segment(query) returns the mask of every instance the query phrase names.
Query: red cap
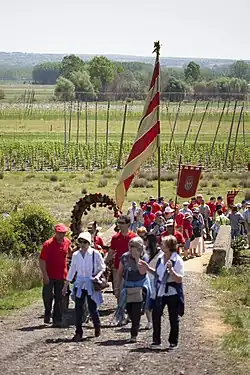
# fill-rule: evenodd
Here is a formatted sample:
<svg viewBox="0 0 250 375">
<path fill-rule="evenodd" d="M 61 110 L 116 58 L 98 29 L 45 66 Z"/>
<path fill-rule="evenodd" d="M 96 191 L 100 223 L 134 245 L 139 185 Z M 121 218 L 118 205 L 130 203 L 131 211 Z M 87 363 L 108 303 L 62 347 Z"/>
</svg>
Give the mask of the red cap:
<svg viewBox="0 0 250 375">
<path fill-rule="evenodd" d="M 56 224 L 55 227 L 55 231 L 58 232 L 63 233 L 67 233 L 68 231 L 69 230 L 67 226 L 62 223 L 58 223 L 60 224 Z"/>
</svg>

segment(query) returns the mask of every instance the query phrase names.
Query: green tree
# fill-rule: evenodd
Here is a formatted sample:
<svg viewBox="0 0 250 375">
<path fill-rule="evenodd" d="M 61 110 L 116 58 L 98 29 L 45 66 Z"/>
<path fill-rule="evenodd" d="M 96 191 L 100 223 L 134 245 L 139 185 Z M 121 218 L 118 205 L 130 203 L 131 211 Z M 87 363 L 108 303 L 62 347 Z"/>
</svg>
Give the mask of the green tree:
<svg viewBox="0 0 250 375">
<path fill-rule="evenodd" d="M 63 77 L 59 77 L 57 80 L 56 86 L 55 88 L 55 92 L 54 92 L 57 99 L 63 101 L 69 101 L 74 99 L 75 95 L 75 87 L 73 83 L 69 80 Z"/>
<path fill-rule="evenodd" d="M 248 80 L 246 81 L 250 81 L 250 64 L 246 63 L 245 61 L 239 60 L 232 64 L 229 68 L 230 76 L 233 77 Z"/>
<path fill-rule="evenodd" d="M 184 70 L 185 79 L 186 81 L 191 83 L 195 82 L 199 79 L 200 75 L 200 66 L 196 63 L 193 61 L 191 61 Z"/>
<path fill-rule="evenodd" d="M 61 64 L 62 64 L 61 69 L 61 75 L 65 78 L 69 79 L 71 73 L 74 72 L 79 71 L 83 71 L 85 68 L 85 64 L 83 60 L 79 57 L 75 55 L 69 55 L 64 57 Z"/>
<path fill-rule="evenodd" d="M 57 80 L 60 75 L 61 69 L 61 63 L 55 62 L 46 62 L 41 64 L 37 65 L 33 68 L 32 75 L 33 82 L 40 84 L 52 85 L 56 83 Z"/>
<path fill-rule="evenodd" d="M 183 100 L 186 92 L 187 92 L 188 88 L 183 81 L 179 80 L 174 77 L 170 77 L 170 78 L 162 94 L 163 99 L 164 98 L 166 98 L 171 101 L 179 101 Z"/>
<path fill-rule="evenodd" d="M 72 72 L 69 77 L 70 80 L 73 84 L 75 88 L 76 97 L 80 99 L 81 100 L 93 100 L 95 97 L 95 91 L 93 86 L 90 80 L 90 76 L 88 72 L 86 71 L 75 71 L 77 72 Z"/>
<path fill-rule="evenodd" d="M 106 57 L 102 56 L 97 56 L 92 59 L 89 64 L 89 69 L 91 80 L 94 86 L 96 91 L 103 92 L 105 91 L 108 85 L 109 84 L 114 80 L 115 68 L 114 64 L 108 59 Z"/>
</svg>

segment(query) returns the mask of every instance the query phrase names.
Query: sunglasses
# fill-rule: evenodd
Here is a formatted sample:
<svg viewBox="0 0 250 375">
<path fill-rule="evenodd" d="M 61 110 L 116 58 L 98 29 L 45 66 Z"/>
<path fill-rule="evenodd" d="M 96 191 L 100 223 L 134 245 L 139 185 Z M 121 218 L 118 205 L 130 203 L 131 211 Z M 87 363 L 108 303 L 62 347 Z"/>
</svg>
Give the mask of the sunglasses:
<svg viewBox="0 0 250 375">
<path fill-rule="evenodd" d="M 89 244 L 89 242 L 85 240 L 81 239 L 78 240 L 78 241 L 81 245 L 81 243 L 84 244 Z"/>
</svg>

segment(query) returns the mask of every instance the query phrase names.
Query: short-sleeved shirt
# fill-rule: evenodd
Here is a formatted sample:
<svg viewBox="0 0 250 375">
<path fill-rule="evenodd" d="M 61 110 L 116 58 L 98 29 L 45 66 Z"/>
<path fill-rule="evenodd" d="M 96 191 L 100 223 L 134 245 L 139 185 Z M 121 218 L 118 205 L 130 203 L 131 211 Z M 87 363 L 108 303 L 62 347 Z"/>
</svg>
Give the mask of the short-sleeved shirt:
<svg viewBox="0 0 250 375">
<path fill-rule="evenodd" d="M 206 204 L 209 206 L 210 210 L 210 217 L 213 218 L 214 218 L 214 217 L 216 210 L 216 203 L 214 203 L 210 201 Z"/>
<path fill-rule="evenodd" d="M 155 219 L 155 217 L 154 213 L 150 212 L 152 213 L 147 213 L 146 211 L 143 215 L 144 221 L 144 226 L 147 227 L 151 226 Z"/>
<path fill-rule="evenodd" d="M 176 227 L 179 228 L 183 226 L 183 222 L 185 215 L 181 212 L 179 212 L 175 217 Z"/>
<path fill-rule="evenodd" d="M 231 228 L 237 230 L 240 228 L 240 224 L 244 222 L 244 219 L 242 215 L 238 212 L 237 212 L 234 214 L 230 213 L 228 217 L 229 217 L 231 225 Z"/>
<path fill-rule="evenodd" d="M 54 236 L 46 241 L 43 245 L 43 247 L 40 255 L 40 259 L 44 260 L 46 265 L 46 269 L 49 279 L 62 280 L 66 279 L 67 273 L 67 257 L 69 250 L 71 246 L 71 241 L 65 237 L 63 241 L 59 244 Z"/>
<path fill-rule="evenodd" d="M 158 296 L 160 297 L 166 295 L 164 296 L 176 295 L 177 293 L 176 289 L 174 287 L 170 286 L 169 285 L 168 292 L 169 293 L 165 293 L 166 283 L 165 285 L 162 281 L 167 268 L 167 263 L 164 262 L 164 253 L 159 259 L 159 264 L 156 271 L 160 282 L 162 282 L 159 289 Z M 181 257 L 175 252 L 171 254 L 170 260 L 174 263 L 173 268 L 175 272 L 179 275 L 183 277 L 184 275 L 184 263 Z M 167 282 L 169 283 L 174 281 L 171 274 L 168 275 Z"/>
<path fill-rule="evenodd" d="M 136 282 L 141 280 L 145 278 L 145 274 L 141 274 L 138 269 L 138 267 L 135 260 L 132 258 L 129 252 L 126 252 L 126 253 L 122 255 L 121 260 L 120 260 L 123 265 L 124 268 L 123 277 L 126 283 L 126 281 Z M 144 254 L 141 258 L 142 260 L 147 261 L 148 261 L 148 257 L 145 255 Z"/>
<path fill-rule="evenodd" d="M 132 238 L 136 237 L 136 234 L 131 231 L 130 230 L 126 236 L 123 236 L 120 232 L 114 235 L 111 240 L 111 246 L 110 244 L 111 249 L 115 251 L 114 266 L 115 269 L 118 269 L 121 256 L 128 251 L 128 246 L 129 242 Z"/>
<path fill-rule="evenodd" d="M 174 231 L 173 235 L 174 235 L 175 238 L 176 236 L 177 243 L 178 245 L 183 244 L 185 244 L 185 240 L 182 234 L 183 233 L 181 233 L 178 231 Z M 166 230 L 164 233 L 163 231 L 162 238 L 168 236 L 169 234 L 168 230 L 167 232 Z"/>
<path fill-rule="evenodd" d="M 183 235 L 185 239 L 191 238 L 193 234 L 193 229 L 192 224 L 188 219 L 184 219 L 183 224 Z M 188 232 L 188 237 L 186 232 L 186 231 Z"/>
</svg>

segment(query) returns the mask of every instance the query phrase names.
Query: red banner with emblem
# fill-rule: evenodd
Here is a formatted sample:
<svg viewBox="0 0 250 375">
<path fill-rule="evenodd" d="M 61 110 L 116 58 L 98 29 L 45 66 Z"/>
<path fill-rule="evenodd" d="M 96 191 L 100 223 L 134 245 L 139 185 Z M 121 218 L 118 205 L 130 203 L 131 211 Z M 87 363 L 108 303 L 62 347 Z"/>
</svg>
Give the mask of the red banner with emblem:
<svg viewBox="0 0 250 375">
<path fill-rule="evenodd" d="M 181 166 L 177 190 L 177 195 L 182 198 L 189 198 L 195 196 L 199 181 L 201 175 L 202 167 L 190 166 Z"/>
<path fill-rule="evenodd" d="M 239 190 L 234 190 L 232 191 L 228 191 L 227 196 L 227 206 L 229 207 L 235 204 L 234 203 L 235 198 L 239 192 Z"/>
</svg>

